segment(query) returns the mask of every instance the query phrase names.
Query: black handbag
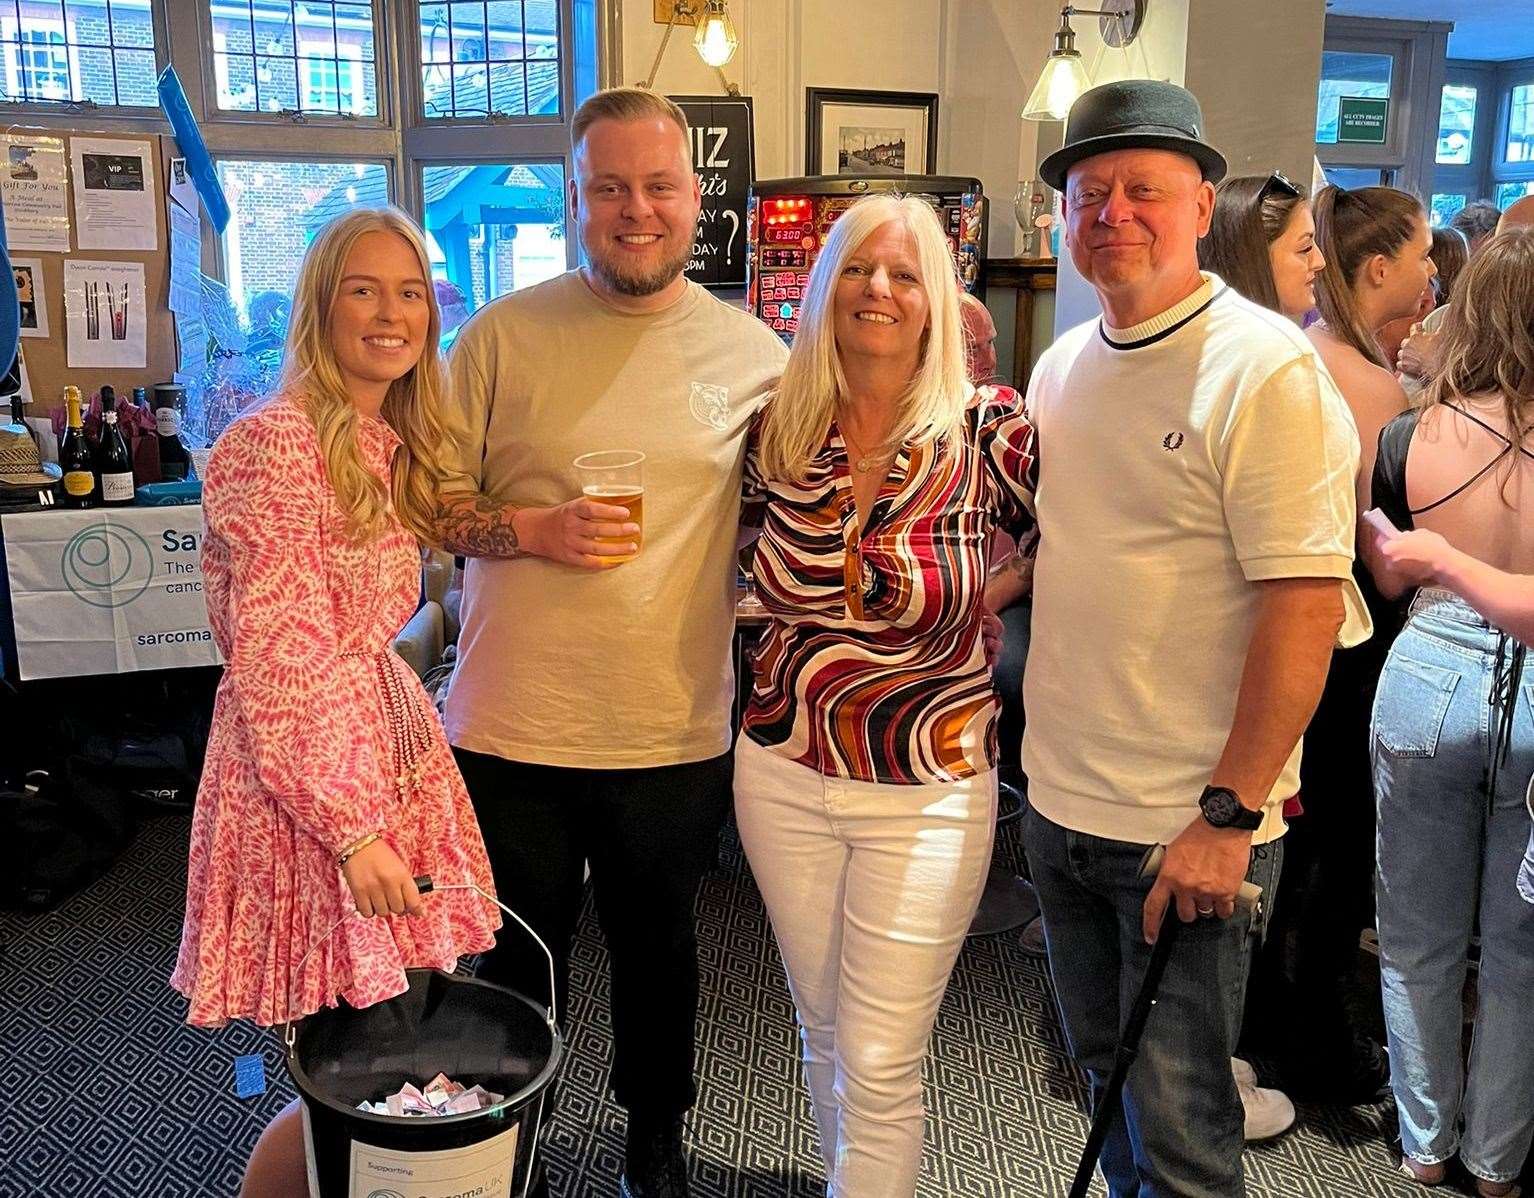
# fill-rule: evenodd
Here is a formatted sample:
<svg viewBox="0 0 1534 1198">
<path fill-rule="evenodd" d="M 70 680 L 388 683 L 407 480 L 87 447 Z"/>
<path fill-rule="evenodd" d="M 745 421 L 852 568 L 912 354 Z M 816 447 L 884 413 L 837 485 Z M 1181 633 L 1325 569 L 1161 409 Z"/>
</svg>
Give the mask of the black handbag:
<svg viewBox="0 0 1534 1198">
<path fill-rule="evenodd" d="M 131 799 L 108 780 L 99 768 L 79 757 L 68 758 L 60 775 L 37 769 L 21 777 L 0 778 L 0 907 L 37 912 L 50 909 L 103 874 L 133 839 L 137 824 Z"/>
</svg>

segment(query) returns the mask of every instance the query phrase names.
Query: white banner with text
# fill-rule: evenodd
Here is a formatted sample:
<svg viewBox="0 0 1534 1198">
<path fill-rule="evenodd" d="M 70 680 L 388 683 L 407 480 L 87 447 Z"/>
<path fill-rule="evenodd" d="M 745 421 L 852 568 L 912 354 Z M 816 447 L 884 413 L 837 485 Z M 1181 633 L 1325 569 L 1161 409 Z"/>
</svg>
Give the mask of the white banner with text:
<svg viewBox="0 0 1534 1198">
<path fill-rule="evenodd" d="M 211 665 L 221 661 L 208 624 L 201 567 L 202 509 L 197 505 L 8 514 L 0 517 L 20 674 L 22 680 Z"/>
</svg>

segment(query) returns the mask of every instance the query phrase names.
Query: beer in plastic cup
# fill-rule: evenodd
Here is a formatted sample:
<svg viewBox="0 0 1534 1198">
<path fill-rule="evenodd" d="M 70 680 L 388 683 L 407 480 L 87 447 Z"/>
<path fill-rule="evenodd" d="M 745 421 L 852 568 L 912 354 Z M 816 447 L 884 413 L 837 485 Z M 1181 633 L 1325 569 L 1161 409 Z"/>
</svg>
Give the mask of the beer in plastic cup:
<svg viewBox="0 0 1534 1198">
<path fill-rule="evenodd" d="M 642 474 L 643 452 L 628 450 L 611 450 L 583 454 L 573 461 L 583 496 L 597 503 L 627 508 L 629 512 L 628 521 L 640 526 L 639 533 L 598 538 L 598 543 L 619 546 L 636 545 L 642 549 L 644 488 Z M 637 552 L 603 557 L 604 562 L 609 565 L 622 564 L 637 556 Z"/>
</svg>

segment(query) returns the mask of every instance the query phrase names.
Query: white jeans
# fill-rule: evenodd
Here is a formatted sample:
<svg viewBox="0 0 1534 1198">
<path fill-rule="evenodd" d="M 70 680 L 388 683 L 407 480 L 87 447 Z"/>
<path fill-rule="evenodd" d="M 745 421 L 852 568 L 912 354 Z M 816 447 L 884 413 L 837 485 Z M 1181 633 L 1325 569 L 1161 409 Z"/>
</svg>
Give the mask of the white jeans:
<svg viewBox="0 0 1534 1198">
<path fill-rule="evenodd" d="M 952 783 L 919 786 L 864 783 L 826 776 L 740 737 L 735 752 L 735 804 L 740 835 L 783 956 L 800 1026 L 804 1064 L 826 1168 L 829 1198 L 910 1198 L 916 1191 L 924 1128 L 920 1070 L 940 1002 L 983 889 L 992 846 L 997 788 L 995 771 Z"/>
</svg>

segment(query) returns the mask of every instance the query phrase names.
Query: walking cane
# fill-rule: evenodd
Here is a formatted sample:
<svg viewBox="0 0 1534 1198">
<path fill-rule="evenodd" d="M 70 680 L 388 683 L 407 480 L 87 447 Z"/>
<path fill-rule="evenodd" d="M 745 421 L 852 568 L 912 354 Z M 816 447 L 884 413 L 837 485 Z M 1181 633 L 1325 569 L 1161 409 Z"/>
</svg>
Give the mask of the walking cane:
<svg viewBox="0 0 1534 1198">
<path fill-rule="evenodd" d="M 1122 1091 L 1129 1071 L 1138 1055 L 1140 1042 L 1182 922 L 1177 913 L 1175 902 L 1168 902 L 1159 933 L 1116 1050 L 1114 1067 L 1095 1107 L 1086 1142 L 1068 1198 L 1086 1198 L 1110 1127 L 1122 1104 Z M 1248 912 L 1256 910 L 1260 904 L 1262 890 L 1253 883 L 1243 882 L 1235 898 L 1237 909 Z M 1141 879 L 1152 878 L 1158 873 L 1165 855 L 1165 847 L 1157 844 L 1148 851 L 1140 870 Z"/>
</svg>

